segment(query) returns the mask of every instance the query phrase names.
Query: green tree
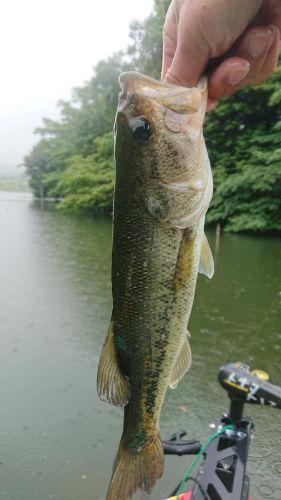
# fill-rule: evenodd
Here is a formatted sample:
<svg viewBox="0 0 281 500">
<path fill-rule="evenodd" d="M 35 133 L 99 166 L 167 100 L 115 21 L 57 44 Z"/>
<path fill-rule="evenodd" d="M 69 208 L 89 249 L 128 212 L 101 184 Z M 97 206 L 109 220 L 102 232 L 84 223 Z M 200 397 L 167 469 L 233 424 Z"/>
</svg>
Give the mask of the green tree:
<svg viewBox="0 0 281 500">
<path fill-rule="evenodd" d="M 130 25 L 130 36 L 133 43 L 129 46 L 128 51 L 129 55 L 132 57 L 131 64 L 135 70 L 139 71 L 152 77 L 158 79 L 160 79 L 162 55 L 162 34 L 163 26 L 167 10 L 171 0 L 154 0 L 154 6 L 152 14 L 143 22 L 135 21 Z"/>
<path fill-rule="evenodd" d="M 113 142 L 111 132 L 95 139 L 94 143 L 95 149 L 94 153 L 86 157 L 79 155 L 71 157 L 65 170 L 60 175 L 57 183 L 51 191 L 50 195 L 59 196 L 63 193 L 63 199 L 59 206 L 59 210 L 71 212 L 86 212 L 90 213 L 103 212 L 111 213 L 112 209 L 112 205 L 114 182 Z"/>
<path fill-rule="evenodd" d="M 34 147 L 31 155 L 25 157 L 24 161 L 30 181 L 29 182 L 30 186 L 37 197 L 45 197 L 47 190 L 47 183 L 46 179 L 49 174 L 56 171 L 56 168 L 53 162 L 50 145 L 48 139 L 41 139 L 41 141 L 36 145 Z"/>
<path fill-rule="evenodd" d="M 37 196 L 43 182 L 46 196 L 56 192 L 58 196 L 63 197 L 64 193 L 59 182 L 60 176 L 69 165 L 69 160 L 75 156 L 77 163 L 77 157 L 85 158 L 95 153 L 97 146 L 96 139 L 112 130 L 116 110 L 117 96 L 119 91 L 118 80 L 119 74 L 128 67 L 123 61 L 123 54 L 119 53 L 105 61 L 101 61 L 96 67 L 92 79 L 82 87 L 74 89 L 71 102 L 60 101 L 59 105 L 60 111 L 60 120 L 56 121 L 44 118 L 42 126 L 36 129 L 36 133 L 41 136 L 41 140 L 25 158 L 24 162 L 27 168 L 30 179 L 30 185 Z"/>
<path fill-rule="evenodd" d="M 246 88 L 231 98 L 225 100 L 207 118 L 205 129 L 206 142 L 213 167 L 215 188 L 213 201 L 207 219 L 210 222 L 222 223 L 225 229 L 231 231 L 249 231 L 262 232 L 280 230 L 281 196 L 281 156 L 280 152 L 281 144 L 280 134 L 281 128 L 281 115 L 280 111 L 281 97 L 280 87 L 281 79 L 281 65 L 272 78 L 262 86 L 254 88 Z"/>
<path fill-rule="evenodd" d="M 111 134 L 119 91 L 118 76 L 123 70 L 137 70 L 155 78 L 160 78 L 162 51 L 162 30 L 165 16 L 170 0 L 154 0 L 154 7 L 150 16 L 143 22 L 135 21 L 130 26 L 131 43 L 126 53 L 116 54 L 95 66 L 92 78 L 84 86 L 74 89 L 71 102 L 59 102 L 60 117 L 57 121 L 46 119 L 36 131 L 42 139 L 25 158 L 31 185 L 35 193 L 55 196 L 64 200 L 60 203 L 61 210 L 82 211 L 111 211 L 114 173 L 112 155 L 112 139 Z M 206 220 L 212 223 L 221 223 L 227 231 L 264 231 L 280 230 L 280 182 L 281 85 L 281 67 L 264 85 L 254 88 L 247 88 L 224 100 L 207 116 L 204 132 L 214 174 L 214 197 Z"/>
</svg>

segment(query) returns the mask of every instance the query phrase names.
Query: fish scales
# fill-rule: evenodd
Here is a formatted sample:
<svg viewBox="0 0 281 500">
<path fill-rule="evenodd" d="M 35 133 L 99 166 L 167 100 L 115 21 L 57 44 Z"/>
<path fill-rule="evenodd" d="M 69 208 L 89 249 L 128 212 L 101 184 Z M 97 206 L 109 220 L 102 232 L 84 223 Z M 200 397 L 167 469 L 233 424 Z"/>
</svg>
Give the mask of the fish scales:
<svg viewBox="0 0 281 500">
<path fill-rule="evenodd" d="M 184 89 L 161 83 L 139 74 L 130 72 L 120 76 L 122 91 L 120 95 L 115 127 L 116 178 L 114 200 L 112 271 L 113 306 L 111 323 L 100 360 L 98 372 L 98 391 L 102 399 L 124 407 L 124 428 L 108 493 L 107 500 L 128 500 L 138 488 L 149 492 L 163 472 L 163 452 L 159 432 L 160 413 L 168 386 L 175 386 L 190 366 L 191 357 L 187 336 L 187 326 L 192 307 L 199 268 L 211 278 L 213 271 L 213 261 L 204 234 L 204 217 L 212 195 L 212 178 L 202 132 L 202 126 L 206 104 L 206 83 L 195 89 Z"/>
</svg>

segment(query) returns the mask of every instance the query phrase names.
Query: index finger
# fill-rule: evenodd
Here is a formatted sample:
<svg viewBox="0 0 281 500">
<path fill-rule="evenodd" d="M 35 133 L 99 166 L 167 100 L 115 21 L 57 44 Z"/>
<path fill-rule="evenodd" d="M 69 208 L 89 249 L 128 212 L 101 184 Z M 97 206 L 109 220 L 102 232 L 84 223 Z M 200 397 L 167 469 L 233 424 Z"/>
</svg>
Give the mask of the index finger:
<svg viewBox="0 0 281 500">
<path fill-rule="evenodd" d="M 161 76 L 161 80 L 164 80 L 168 70 L 171 66 L 173 61 L 176 50 L 176 45 L 177 47 L 176 41 L 171 38 L 167 33 L 163 38 L 163 54 L 162 65 Z"/>
<path fill-rule="evenodd" d="M 259 24 L 262 25 L 274 25 L 278 27 L 281 36 L 281 0 L 265 0 L 259 12 L 255 18 L 252 24 L 255 25 Z"/>
</svg>

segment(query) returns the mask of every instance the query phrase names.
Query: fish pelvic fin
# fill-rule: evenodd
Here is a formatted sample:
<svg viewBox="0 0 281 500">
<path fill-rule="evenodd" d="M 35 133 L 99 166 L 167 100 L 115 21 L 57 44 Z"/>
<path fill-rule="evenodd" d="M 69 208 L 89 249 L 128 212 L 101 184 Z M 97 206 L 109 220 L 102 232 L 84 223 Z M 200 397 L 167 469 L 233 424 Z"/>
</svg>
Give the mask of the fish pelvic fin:
<svg viewBox="0 0 281 500">
<path fill-rule="evenodd" d="M 106 500 L 130 500 L 137 490 L 141 490 L 150 493 L 157 480 L 162 476 L 164 465 L 164 455 L 161 440 L 158 433 L 148 439 L 144 445 L 137 450 L 125 447 L 122 438 L 120 443 L 113 473 L 107 495 Z"/>
<path fill-rule="evenodd" d="M 191 365 L 192 359 L 190 345 L 187 337 L 185 337 L 184 343 L 180 352 L 173 367 L 170 379 L 169 386 L 171 389 L 175 389 L 180 381 L 184 376 L 189 369 Z"/>
<path fill-rule="evenodd" d="M 101 399 L 116 406 L 124 406 L 129 402 L 130 393 L 129 380 L 121 372 L 118 362 L 115 345 L 114 346 L 113 327 L 113 322 L 111 322 L 109 329 L 103 348 L 99 362 L 97 377 L 97 391 Z"/>
<path fill-rule="evenodd" d="M 200 257 L 199 272 L 205 275 L 210 279 L 213 277 L 214 271 L 214 262 L 212 253 L 206 236 L 204 232 L 203 234 L 201 244 L 201 252 Z"/>
</svg>

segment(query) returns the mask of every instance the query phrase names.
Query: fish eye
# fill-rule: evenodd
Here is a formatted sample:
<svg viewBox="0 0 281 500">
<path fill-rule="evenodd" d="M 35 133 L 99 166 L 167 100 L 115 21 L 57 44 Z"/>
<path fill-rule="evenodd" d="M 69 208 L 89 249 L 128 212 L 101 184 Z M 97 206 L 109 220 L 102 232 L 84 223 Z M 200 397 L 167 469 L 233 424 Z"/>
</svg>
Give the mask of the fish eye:
<svg viewBox="0 0 281 500">
<path fill-rule="evenodd" d="M 152 134 L 152 131 L 151 126 L 149 122 L 146 118 L 142 117 L 138 117 L 131 120 L 130 121 L 130 127 L 132 131 L 134 138 L 138 143 L 142 143 L 143 144 L 148 142 Z"/>
</svg>

